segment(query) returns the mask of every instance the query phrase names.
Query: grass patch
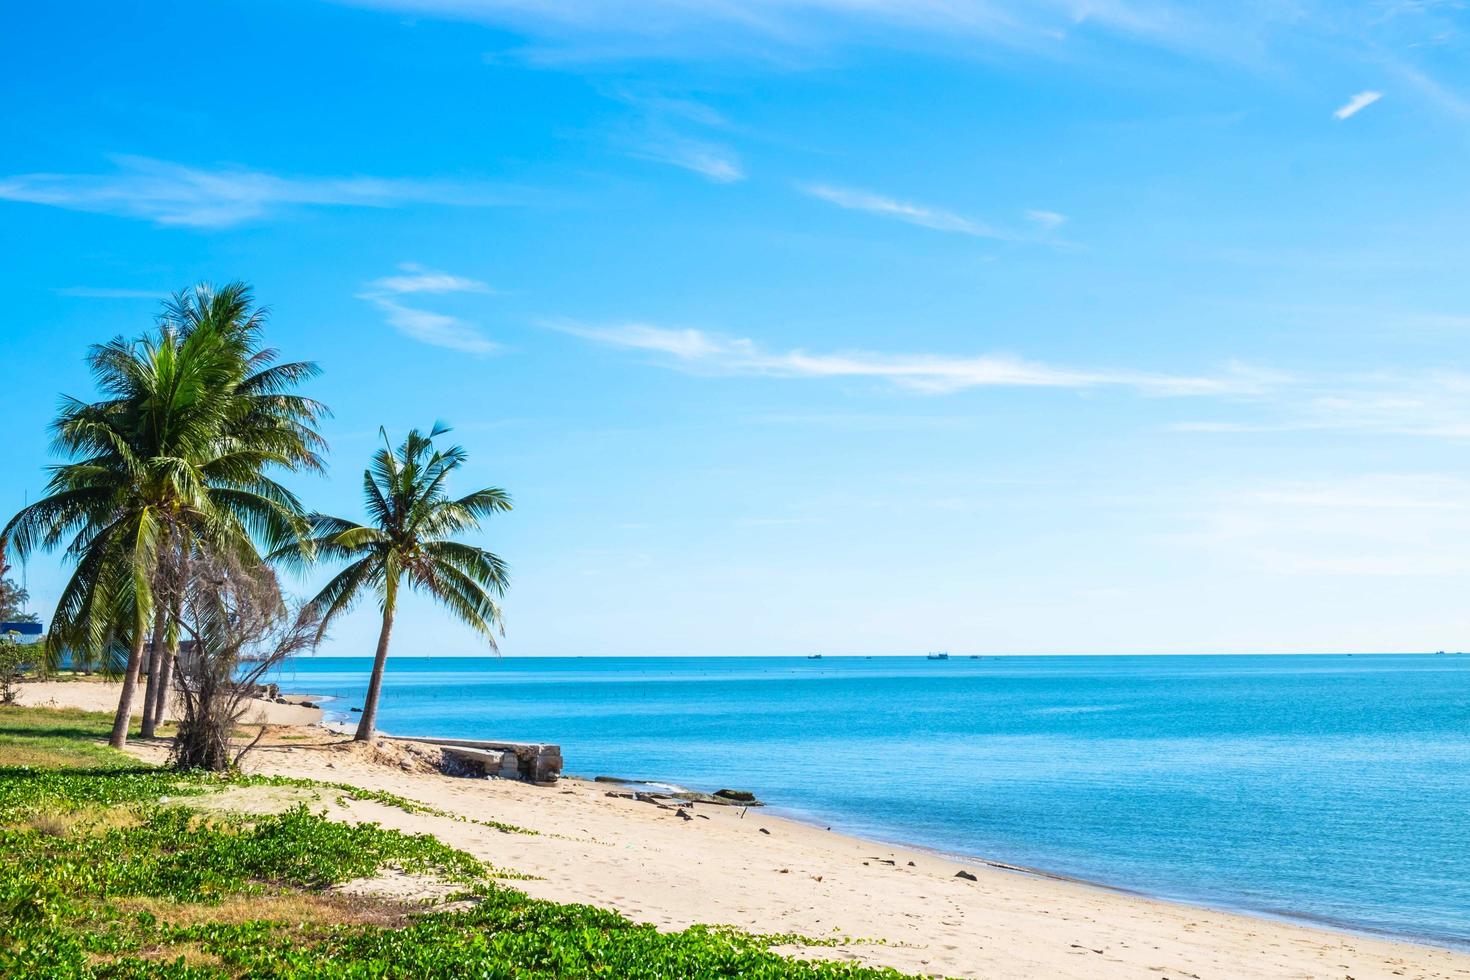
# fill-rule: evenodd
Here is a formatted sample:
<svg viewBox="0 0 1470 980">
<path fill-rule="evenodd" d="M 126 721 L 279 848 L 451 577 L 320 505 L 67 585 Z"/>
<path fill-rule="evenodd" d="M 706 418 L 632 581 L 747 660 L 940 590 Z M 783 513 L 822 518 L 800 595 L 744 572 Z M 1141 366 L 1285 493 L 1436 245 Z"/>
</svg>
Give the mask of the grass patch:
<svg viewBox="0 0 1470 980">
<path fill-rule="evenodd" d="M 124 768 L 138 765 L 131 757 L 105 745 L 111 731 L 112 718 L 106 714 L 69 708 L 2 706 L 0 710 L 0 766 L 31 766 L 49 768 Z"/>
</svg>

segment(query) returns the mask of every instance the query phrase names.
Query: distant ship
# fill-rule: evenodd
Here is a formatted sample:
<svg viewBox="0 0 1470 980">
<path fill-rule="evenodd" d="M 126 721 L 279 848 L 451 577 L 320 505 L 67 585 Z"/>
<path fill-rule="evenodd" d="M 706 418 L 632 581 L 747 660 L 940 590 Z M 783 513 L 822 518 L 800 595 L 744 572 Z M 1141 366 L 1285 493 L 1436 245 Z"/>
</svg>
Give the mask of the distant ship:
<svg viewBox="0 0 1470 980">
<path fill-rule="evenodd" d="M 927 659 L 932 660 L 948 660 L 950 655 L 946 652 L 931 653 L 933 652 L 927 654 Z"/>
<path fill-rule="evenodd" d="M 807 659 L 818 660 L 822 659 L 822 654 L 818 653 L 818 654 L 807 655 Z"/>
</svg>

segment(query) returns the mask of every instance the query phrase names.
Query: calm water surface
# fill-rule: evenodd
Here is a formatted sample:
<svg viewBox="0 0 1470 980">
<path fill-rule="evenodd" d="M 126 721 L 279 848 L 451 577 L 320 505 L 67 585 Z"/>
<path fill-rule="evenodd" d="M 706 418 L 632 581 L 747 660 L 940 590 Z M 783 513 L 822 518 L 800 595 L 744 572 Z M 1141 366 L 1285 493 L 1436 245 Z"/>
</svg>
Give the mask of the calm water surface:
<svg viewBox="0 0 1470 980">
<path fill-rule="evenodd" d="M 570 773 L 659 779 L 699 788 L 750 788 L 781 810 L 846 832 L 1046 869 L 1173 899 L 1305 918 L 1462 945 L 1470 944 L 1470 656 L 1356 656 L 916 658 L 400 658 L 390 662 L 378 724 L 391 733 L 558 742 Z M 311 658 L 298 661 L 281 676 L 286 690 L 333 695 L 338 712 L 362 703 L 369 658 Z"/>
</svg>

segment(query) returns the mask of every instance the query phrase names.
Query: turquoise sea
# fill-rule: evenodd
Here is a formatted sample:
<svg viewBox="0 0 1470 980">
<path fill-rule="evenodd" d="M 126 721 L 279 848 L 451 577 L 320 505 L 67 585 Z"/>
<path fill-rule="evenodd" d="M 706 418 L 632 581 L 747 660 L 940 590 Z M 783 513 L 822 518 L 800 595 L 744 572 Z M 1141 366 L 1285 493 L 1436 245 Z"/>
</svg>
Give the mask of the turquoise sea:
<svg viewBox="0 0 1470 980">
<path fill-rule="evenodd" d="M 922 658 L 399 658 L 391 660 L 378 725 L 392 733 L 558 742 L 570 774 L 633 777 L 709 789 L 753 789 L 781 811 L 853 834 L 1023 865 L 1167 898 L 1470 946 L 1470 656 L 1424 655 Z M 328 710 L 342 715 L 362 701 L 370 659 L 322 657 L 298 660 L 281 677 L 285 690 L 334 696 Z"/>
</svg>

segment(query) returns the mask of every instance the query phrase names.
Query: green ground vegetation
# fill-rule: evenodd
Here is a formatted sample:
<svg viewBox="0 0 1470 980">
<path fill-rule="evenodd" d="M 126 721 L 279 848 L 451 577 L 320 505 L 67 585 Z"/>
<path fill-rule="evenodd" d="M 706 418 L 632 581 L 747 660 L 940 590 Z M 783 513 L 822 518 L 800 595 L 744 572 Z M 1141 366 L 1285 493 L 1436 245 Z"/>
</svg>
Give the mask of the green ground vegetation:
<svg viewBox="0 0 1470 980">
<path fill-rule="evenodd" d="M 803 942 L 798 936 L 755 936 L 717 926 L 662 933 L 608 910 L 533 899 L 503 883 L 504 873 L 432 837 L 333 820 L 304 801 L 270 814 L 231 813 L 201 805 L 213 794 L 244 785 L 287 785 L 350 794 L 351 788 L 300 781 L 182 773 L 146 766 L 103 745 L 112 723 L 108 715 L 67 710 L 0 707 L 0 976 L 11 978 L 465 978 L 602 977 L 631 978 L 900 978 L 900 974 L 843 963 L 793 960 L 771 952 L 772 945 Z M 433 878 L 454 890 L 450 903 L 431 907 L 338 892 L 331 887 L 391 870 Z M 381 793 L 360 797 L 404 809 L 419 805 Z"/>
</svg>

